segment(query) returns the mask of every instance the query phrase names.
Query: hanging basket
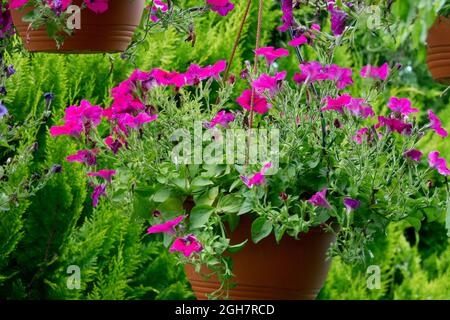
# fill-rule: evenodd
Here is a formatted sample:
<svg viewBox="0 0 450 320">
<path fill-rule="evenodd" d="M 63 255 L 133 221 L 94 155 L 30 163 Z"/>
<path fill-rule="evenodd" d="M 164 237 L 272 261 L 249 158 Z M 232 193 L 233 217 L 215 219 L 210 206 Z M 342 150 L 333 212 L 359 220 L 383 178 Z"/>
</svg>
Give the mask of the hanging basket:
<svg viewBox="0 0 450 320">
<path fill-rule="evenodd" d="M 433 79 L 444 84 L 450 84 L 450 19 L 449 19 L 440 15 L 429 31 L 427 41 L 427 64 Z"/>
<path fill-rule="evenodd" d="M 109 9 L 103 13 L 98 14 L 88 9 L 81 10 L 81 29 L 75 29 L 72 36 L 67 35 L 62 46 L 58 49 L 54 39 L 50 38 L 44 28 L 36 30 L 29 30 L 29 23 L 22 21 L 22 17 L 31 9 L 21 11 L 17 10 L 11 10 L 13 22 L 27 50 L 31 52 L 70 53 L 94 53 L 105 52 L 109 53 L 118 52 L 122 52 L 130 45 L 135 29 L 140 24 L 145 4 L 145 0 L 110 0 L 109 5 Z M 83 0 L 77 0 L 72 3 L 81 6 Z"/>
<path fill-rule="evenodd" d="M 250 240 L 240 252 L 231 254 L 233 261 L 233 272 L 235 276 L 232 281 L 238 285 L 228 290 L 229 298 L 233 300 L 310 300 L 316 298 L 326 279 L 330 264 L 326 257 L 327 250 L 335 239 L 333 234 L 323 232 L 320 228 L 316 228 L 305 234 L 300 234 L 300 241 L 286 235 L 278 245 L 272 235 L 255 244 Z M 209 271 L 205 268 L 201 269 L 201 274 L 195 272 L 193 266 L 185 265 L 185 271 L 188 279 L 197 298 L 201 300 L 207 299 L 207 296 L 219 288 L 219 283 L 215 277 L 205 278 Z M 242 215 L 239 227 L 231 234 L 231 244 L 237 244 L 251 238 L 251 218 Z"/>
</svg>

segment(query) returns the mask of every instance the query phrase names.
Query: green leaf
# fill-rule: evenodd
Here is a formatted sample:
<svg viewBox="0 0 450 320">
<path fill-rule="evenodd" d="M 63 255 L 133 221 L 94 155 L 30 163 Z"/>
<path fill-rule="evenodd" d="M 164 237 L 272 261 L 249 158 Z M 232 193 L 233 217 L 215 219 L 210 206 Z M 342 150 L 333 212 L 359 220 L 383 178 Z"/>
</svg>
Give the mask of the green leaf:
<svg viewBox="0 0 450 320">
<path fill-rule="evenodd" d="M 286 230 L 286 226 L 282 225 L 276 225 L 274 228 L 274 229 L 275 238 L 277 242 L 278 244 L 281 240 Z"/>
<path fill-rule="evenodd" d="M 238 244 L 229 246 L 227 250 L 230 253 L 236 253 L 240 251 L 244 248 L 248 241 L 248 239 L 246 239 L 246 240 Z"/>
<path fill-rule="evenodd" d="M 241 215 L 250 212 L 253 208 L 253 206 L 251 198 L 246 198 L 242 203 L 238 213 L 238 215 Z"/>
<path fill-rule="evenodd" d="M 0 193 L 0 211 L 9 211 L 10 209 L 9 201 L 9 197 L 5 194 L 4 193 Z"/>
<path fill-rule="evenodd" d="M 271 222 L 266 219 L 266 217 L 258 217 L 252 224 L 251 231 L 253 243 L 257 243 L 268 236 L 271 232 L 273 228 L 273 226 Z"/>
<path fill-rule="evenodd" d="M 214 187 L 210 189 L 208 189 L 202 193 L 194 196 L 194 200 L 197 205 L 208 205 L 212 206 L 219 192 L 219 187 Z"/>
<path fill-rule="evenodd" d="M 199 228 L 205 225 L 210 217 L 214 210 L 214 208 L 210 206 L 206 205 L 197 205 L 191 210 L 190 217 L 190 224 L 191 228 Z"/>
<path fill-rule="evenodd" d="M 191 185 L 194 187 L 202 187 L 210 185 L 213 185 L 213 182 L 210 180 L 206 178 L 202 177 L 197 177 L 193 179 Z"/>
<path fill-rule="evenodd" d="M 158 190 L 154 195 L 152 200 L 158 203 L 162 203 L 166 201 L 170 196 L 171 194 L 171 189 L 167 188 L 165 188 Z"/>
<path fill-rule="evenodd" d="M 415 217 L 410 217 L 406 218 L 406 221 L 412 225 L 414 227 L 416 231 L 419 231 L 421 227 L 421 220 Z"/>
<path fill-rule="evenodd" d="M 242 203 L 242 198 L 235 194 L 230 194 L 232 195 L 227 195 L 221 198 L 218 203 L 217 207 L 217 211 L 219 212 L 228 213 L 238 213 L 240 210 Z"/>
</svg>

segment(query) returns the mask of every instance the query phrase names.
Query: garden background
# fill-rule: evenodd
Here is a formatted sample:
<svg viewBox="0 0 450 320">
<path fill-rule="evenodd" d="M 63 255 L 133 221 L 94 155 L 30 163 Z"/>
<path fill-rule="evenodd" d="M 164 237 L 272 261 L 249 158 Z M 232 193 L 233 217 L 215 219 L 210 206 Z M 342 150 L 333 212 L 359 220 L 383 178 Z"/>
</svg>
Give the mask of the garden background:
<svg viewBox="0 0 450 320">
<path fill-rule="evenodd" d="M 23 52 L 7 52 L 4 59 L 14 64 L 17 71 L 6 83 L 8 94 L 3 102 L 17 125 L 31 118 L 40 118 L 46 111 L 47 105 L 44 93 L 54 93 L 54 99 L 42 125 L 26 125 L 10 133 L 10 140 L 0 139 L 0 162 L 17 161 L 13 171 L 5 180 L 2 168 L 0 172 L 0 199 L 11 196 L 10 191 L 21 189 L 23 181 L 37 173 L 42 174 L 55 164 L 63 165 L 62 173 L 52 177 L 46 186 L 31 197 L 18 200 L 16 205 L 0 209 L 0 299 L 194 299 L 182 268 L 160 243 L 151 241 L 144 233 L 146 209 L 144 200 L 137 202 L 132 213 L 105 205 L 92 209 L 86 178 L 76 164 L 66 163 L 65 156 L 77 151 L 69 139 L 52 139 L 47 129 L 62 117 L 66 106 L 79 104 L 80 100 L 87 99 L 94 104 L 107 105 L 111 88 L 128 77 L 134 69 L 149 70 L 155 67 L 183 71 L 192 63 L 207 65 L 222 59 L 228 59 L 244 8 L 244 0 L 235 0 L 236 9 L 224 19 L 213 12 L 197 20 L 196 27 L 197 40 L 194 46 L 174 29 L 150 35 L 139 48 L 133 60 L 122 60 L 119 54 L 78 55 L 34 54 Z M 373 264 L 381 267 L 381 289 L 368 290 L 366 266 L 348 266 L 334 258 L 328 279 L 318 299 L 448 299 L 450 295 L 450 250 L 444 221 L 424 221 L 419 232 L 405 223 L 391 226 L 386 239 L 373 245 Z M 433 82 L 427 70 L 425 41 L 427 30 L 436 16 L 436 2 L 431 0 L 392 1 L 391 12 L 368 12 L 356 22 L 352 50 L 342 46 L 335 54 L 334 62 L 341 66 L 357 69 L 366 64 L 380 65 L 386 61 L 392 67 L 399 63 L 399 74 L 390 81 L 386 96 L 408 96 L 420 109 L 432 108 L 443 119 L 446 129 L 450 129 L 450 102 L 446 87 Z M 265 1 L 262 44 L 285 48 L 288 38 L 276 29 L 282 13 L 275 1 Z M 257 18 L 256 1 L 252 7 L 232 68 L 234 74 L 238 76 L 246 60 L 252 60 Z M 81 268 L 81 290 L 67 289 L 67 267 L 75 264 Z M 450 147 L 437 137 L 421 146 L 427 151 L 437 147 L 446 158 L 450 158 Z M 280 69 L 288 70 L 290 76 L 299 69 L 292 47 L 290 57 L 280 61 Z M 374 26 L 373 14 L 380 14 L 381 26 Z M 36 151 L 29 151 L 34 144 Z"/>
</svg>

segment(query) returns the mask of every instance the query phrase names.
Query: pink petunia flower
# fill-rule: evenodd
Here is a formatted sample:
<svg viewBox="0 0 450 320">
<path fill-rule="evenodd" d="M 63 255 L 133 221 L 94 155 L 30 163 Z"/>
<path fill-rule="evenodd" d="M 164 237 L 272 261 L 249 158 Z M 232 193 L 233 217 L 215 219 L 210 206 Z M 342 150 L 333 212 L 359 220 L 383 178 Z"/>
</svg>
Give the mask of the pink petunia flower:
<svg viewBox="0 0 450 320">
<path fill-rule="evenodd" d="M 254 95 L 254 106 L 253 111 L 257 113 L 262 114 L 267 113 L 270 108 L 272 108 L 272 105 L 267 102 L 266 98 L 255 92 Z M 236 101 L 242 107 L 247 110 L 251 110 L 252 90 L 246 89 L 242 94 Z"/>
<path fill-rule="evenodd" d="M 410 149 L 412 150 L 407 150 L 403 155 L 404 157 L 412 160 L 418 162 L 420 162 L 423 154 L 422 152 L 416 149 Z"/>
<path fill-rule="evenodd" d="M 293 1 L 291 0 L 281 0 L 282 9 L 283 15 L 282 14 L 283 25 L 277 28 L 279 30 L 283 32 L 285 32 L 294 24 L 293 9 Z"/>
<path fill-rule="evenodd" d="M 440 154 L 438 151 L 433 151 L 429 154 L 428 158 L 430 167 L 437 169 L 440 174 L 446 176 L 450 175 L 450 170 L 448 169 L 446 160 L 443 158 L 439 158 Z"/>
<path fill-rule="evenodd" d="M 82 131 L 83 133 L 83 126 L 80 122 L 69 121 L 64 124 L 65 125 L 59 126 L 54 126 L 50 128 L 50 133 L 53 137 L 61 135 L 69 135 L 75 137 L 79 137 L 81 133 Z"/>
<path fill-rule="evenodd" d="M 288 72 L 285 71 L 281 72 L 277 72 L 272 78 L 271 76 L 266 74 L 262 74 L 259 78 L 254 80 L 251 85 L 258 93 L 262 93 L 267 90 L 268 92 L 269 90 L 269 94 L 272 98 L 278 91 L 280 82 L 285 79 L 287 73 Z"/>
<path fill-rule="evenodd" d="M 269 161 L 269 163 L 265 164 L 259 172 L 255 173 L 252 177 L 248 178 L 247 176 L 240 176 L 241 179 L 247 187 L 251 188 L 255 185 L 261 185 L 265 183 L 265 175 L 267 170 L 272 167 L 272 165 Z"/>
<path fill-rule="evenodd" d="M 186 218 L 186 216 L 179 216 L 179 217 L 161 224 L 150 227 L 147 231 L 148 234 L 158 233 L 162 233 L 175 234 L 175 228 L 182 220 Z"/>
<path fill-rule="evenodd" d="M 391 131 L 393 131 L 406 135 L 410 135 L 412 130 L 412 125 L 401 120 L 394 118 L 387 118 L 383 116 L 379 116 L 378 119 L 379 123 L 374 127 L 378 128 L 384 126 L 388 127 Z"/>
<path fill-rule="evenodd" d="M 226 15 L 235 8 L 234 4 L 227 0 L 206 0 L 206 3 L 210 5 L 211 5 L 211 10 L 218 13 L 218 14 L 222 16 L 226 16 Z"/>
<path fill-rule="evenodd" d="M 221 125 L 226 128 L 229 127 L 228 123 L 234 121 L 235 119 L 235 115 L 232 113 L 228 113 L 225 111 L 220 111 L 211 121 L 206 123 L 206 127 L 209 129 L 211 129 L 215 127 L 217 125 Z"/>
<path fill-rule="evenodd" d="M 109 4 L 109 0 L 84 0 L 85 3 L 88 8 L 97 14 L 102 13 L 108 10 Z"/>
<path fill-rule="evenodd" d="M 403 98 L 391 97 L 389 101 L 388 106 L 393 112 L 406 116 L 410 114 L 411 113 L 415 113 L 419 112 L 419 109 L 413 108 L 411 108 L 411 101 L 407 98 Z"/>
<path fill-rule="evenodd" d="M 432 110 L 428 110 L 428 115 L 430 122 L 430 127 L 440 136 L 444 138 L 448 136 L 448 132 L 442 127 L 442 123 L 440 119 L 438 118 L 436 114 L 434 114 Z"/>
<path fill-rule="evenodd" d="M 335 7 L 334 0 L 330 0 L 332 1 L 328 1 L 328 11 L 330 12 L 331 18 L 331 27 L 332 31 L 335 36 L 339 36 L 342 35 L 343 31 L 344 31 L 346 26 L 347 14 L 343 11 L 338 8 Z"/>
<path fill-rule="evenodd" d="M 94 190 L 91 196 L 92 200 L 92 205 L 94 208 L 97 207 L 99 199 L 102 196 L 106 196 L 106 185 L 104 184 L 100 184 L 102 185 L 95 186 Z"/>
<path fill-rule="evenodd" d="M 371 65 L 367 65 L 363 67 L 359 75 L 363 78 L 377 78 L 385 81 L 389 74 L 389 66 L 386 62 L 380 67 L 376 67 Z"/>
<path fill-rule="evenodd" d="M 258 49 L 254 51 L 256 55 L 260 56 L 264 56 L 266 60 L 268 65 L 270 65 L 278 58 L 289 55 L 289 51 L 283 48 L 274 49 L 273 47 L 264 47 Z"/>
<path fill-rule="evenodd" d="M 186 257 L 190 257 L 194 252 L 197 253 L 201 252 L 203 248 L 203 246 L 192 233 L 190 235 L 183 237 L 177 238 L 174 242 L 169 250 L 170 252 L 174 252 L 176 251 L 180 252 Z"/>
<path fill-rule="evenodd" d="M 17 9 L 23 6 L 28 3 L 29 0 L 11 0 L 10 3 L 10 9 Z"/>
<path fill-rule="evenodd" d="M 345 106 L 349 105 L 352 99 L 352 97 L 348 94 L 344 94 L 344 95 L 333 98 L 329 96 L 325 97 L 322 102 L 326 102 L 326 106 L 320 109 L 320 111 L 325 111 L 332 110 L 337 111 L 342 114 L 344 112 L 343 109 Z"/>
<path fill-rule="evenodd" d="M 288 45 L 296 47 L 301 45 L 309 43 L 308 42 L 308 40 L 306 36 L 304 35 L 298 36 L 300 37 L 295 38 L 288 42 Z"/>
<path fill-rule="evenodd" d="M 352 139 L 355 143 L 359 144 L 362 144 L 363 142 L 363 138 L 367 136 L 369 132 L 369 129 L 365 127 L 357 131 L 358 132 L 354 135 Z"/>
<path fill-rule="evenodd" d="M 73 155 L 67 156 L 66 159 L 69 162 L 77 162 L 85 164 L 88 166 L 94 166 L 97 164 L 96 159 L 96 155 L 99 151 L 95 149 L 93 150 L 81 150 L 77 151 L 77 153 Z"/>
<path fill-rule="evenodd" d="M 109 170 L 103 169 L 96 172 L 89 172 L 88 171 L 87 176 L 94 177 L 100 177 L 102 178 L 109 183 L 113 182 L 112 181 L 112 175 L 113 177 L 116 173 L 116 171 L 114 170 Z"/>
<path fill-rule="evenodd" d="M 355 210 L 359 208 L 361 204 L 359 200 L 354 199 L 346 197 L 343 201 L 344 205 L 346 208 L 348 212 Z"/>
<path fill-rule="evenodd" d="M 352 70 L 349 68 L 341 68 L 335 64 L 322 66 L 321 62 L 314 61 L 303 63 L 299 66 L 301 73 L 295 74 L 293 80 L 299 83 L 303 83 L 307 81 L 311 83 L 318 81 L 323 81 L 328 80 L 336 82 L 336 88 L 340 90 L 345 88 L 347 86 L 353 84 L 352 74 Z"/>
<path fill-rule="evenodd" d="M 331 209 L 331 207 L 327 200 L 326 199 L 327 190 L 326 188 L 319 192 L 318 192 L 309 199 L 308 202 L 313 204 L 314 206 L 321 207 L 328 209 Z"/>
</svg>

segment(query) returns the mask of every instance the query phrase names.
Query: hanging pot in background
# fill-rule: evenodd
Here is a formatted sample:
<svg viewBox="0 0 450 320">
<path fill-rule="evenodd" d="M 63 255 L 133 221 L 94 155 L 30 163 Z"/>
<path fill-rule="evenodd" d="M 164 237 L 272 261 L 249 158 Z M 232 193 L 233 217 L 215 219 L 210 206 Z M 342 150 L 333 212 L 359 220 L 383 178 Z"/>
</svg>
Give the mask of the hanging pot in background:
<svg viewBox="0 0 450 320">
<path fill-rule="evenodd" d="M 428 33 L 427 44 L 427 64 L 433 78 L 437 81 L 446 84 L 450 84 L 450 19 L 440 16 L 435 22 Z"/>
<path fill-rule="evenodd" d="M 88 8 L 81 10 L 81 29 L 75 29 L 73 36 L 65 35 L 65 40 L 62 46 L 58 50 L 55 40 L 49 37 L 44 27 L 37 30 L 28 30 L 29 23 L 22 21 L 22 17 L 31 9 L 21 11 L 17 10 L 11 10 L 13 22 L 27 50 L 31 52 L 74 53 L 123 52 L 130 44 L 135 30 L 140 23 L 145 5 L 145 0 L 110 0 L 108 10 L 102 13 L 97 14 Z M 83 0 L 75 0 L 74 4 L 81 6 Z"/>
<path fill-rule="evenodd" d="M 307 234 L 302 234 L 299 241 L 286 235 L 278 245 L 273 234 L 255 244 L 251 241 L 251 219 L 247 216 L 242 216 L 239 226 L 231 235 L 231 244 L 237 244 L 249 239 L 249 241 L 241 251 L 231 254 L 233 261 L 233 272 L 235 276 L 232 281 L 238 285 L 228 291 L 230 300 L 286 300 L 315 299 L 326 279 L 330 264 L 326 257 L 327 250 L 335 239 L 334 234 L 326 233 L 318 228 L 310 230 Z M 200 274 L 195 272 L 193 266 L 186 264 L 185 269 L 188 279 L 197 298 L 201 300 L 207 299 L 207 295 L 219 288 L 219 284 L 216 278 L 205 279 L 204 275 L 208 274 L 208 270 L 204 267 Z"/>
</svg>

